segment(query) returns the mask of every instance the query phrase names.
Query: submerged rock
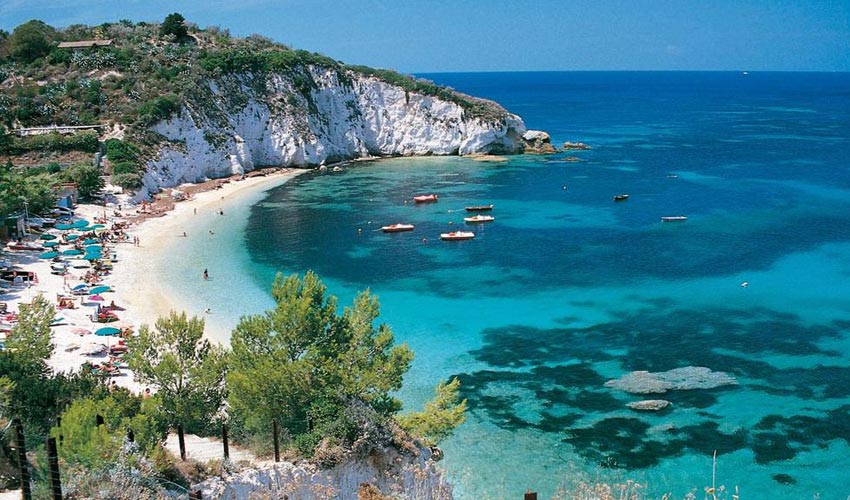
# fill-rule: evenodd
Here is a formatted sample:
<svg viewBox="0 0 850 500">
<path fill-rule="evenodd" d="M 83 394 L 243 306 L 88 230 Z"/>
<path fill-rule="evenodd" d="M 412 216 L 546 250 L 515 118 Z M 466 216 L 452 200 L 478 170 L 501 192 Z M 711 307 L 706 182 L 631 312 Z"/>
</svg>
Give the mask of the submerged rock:
<svg viewBox="0 0 850 500">
<path fill-rule="evenodd" d="M 658 411 L 666 408 L 672 404 L 666 400 L 642 400 L 642 401 L 629 402 L 626 406 L 633 410 L 642 411 Z"/>
<path fill-rule="evenodd" d="M 659 372 L 637 371 L 627 374 L 620 378 L 607 381 L 603 386 L 635 394 L 664 393 L 671 390 L 709 389 L 727 385 L 736 385 L 738 380 L 724 372 L 717 372 L 705 367 L 689 367 L 675 369 L 665 372 Z"/>
</svg>

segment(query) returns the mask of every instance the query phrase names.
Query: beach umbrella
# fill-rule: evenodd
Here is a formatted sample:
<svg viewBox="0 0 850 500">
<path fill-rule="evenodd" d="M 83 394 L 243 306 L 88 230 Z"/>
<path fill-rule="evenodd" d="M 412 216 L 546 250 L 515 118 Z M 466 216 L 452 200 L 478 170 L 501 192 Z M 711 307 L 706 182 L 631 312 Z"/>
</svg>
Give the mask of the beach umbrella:
<svg viewBox="0 0 850 500">
<path fill-rule="evenodd" d="M 45 240 L 54 240 L 58 237 L 57 236 L 52 234 L 46 233 L 45 233 L 40 236 L 40 239 Z"/>
<path fill-rule="evenodd" d="M 84 283 L 81 283 L 76 285 L 71 288 L 73 290 L 80 290 L 88 287 L 88 285 Z"/>
<path fill-rule="evenodd" d="M 111 290 L 109 286 L 101 285 L 93 287 L 90 291 L 90 294 L 96 295 L 97 294 L 103 293 Z"/>
<path fill-rule="evenodd" d="M 53 251 L 49 251 L 51 252 L 46 252 L 41 254 L 39 257 L 41 259 L 52 259 L 58 256 L 59 254 L 60 253 Z"/>
<path fill-rule="evenodd" d="M 61 230 L 70 230 L 75 228 L 76 227 L 72 224 L 57 224 L 56 223 L 55 228 Z"/>
<path fill-rule="evenodd" d="M 116 335 L 120 333 L 120 329 L 112 327 L 104 327 L 95 331 L 94 334 L 97 336 L 109 336 Z"/>
<path fill-rule="evenodd" d="M 88 246 L 91 245 L 95 245 L 100 243 L 100 241 L 96 239 L 86 239 L 83 243 L 83 244 Z"/>
<path fill-rule="evenodd" d="M 104 299 L 101 295 L 93 294 L 88 297 L 88 300 L 97 302 L 104 301 Z M 94 293 L 91 289 L 88 293 Z"/>
<path fill-rule="evenodd" d="M 59 245 L 59 242 L 55 241 L 47 241 L 42 244 L 44 247 L 51 248 L 56 246 Z"/>
<path fill-rule="evenodd" d="M 89 221 L 88 221 L 81 219 L 74 222 L 73 225 L 74 228 L 85 228 L 89 225 Z"/>
<path fill-rule="evenodd" d="M 82 257 L 82 258 L 87 261 L 99 260 L 103 257 L 99 254 L 87 254 Z"/>
<path fill-rule="evenodd" d="M 93 224 L 95 225 L 91 225 L 88 229 L 93 230 L 106 227 L 102 224 Z"/>
<path fill-rule="evenodd" d="M 79 335 L 87 335 L 93 333 L 89 330 L 85 328 L 78 327 L 71 330 L 71 333 Z"/>
<path fill-rule="evenodd" d="M 91 244 L 87 246 L 86 247 L 86 252 L 92 252 L 96 251 L 98 252 L 102 250 L 102 245 L 98 244 Z"/>
<path fill-rule="evenodd" d="M 65 255 L 71 256 L 76 255 L 81 255 L 84 253 L 80 250 L 74 249 L 63 250 L 62 254 Z"/>
<path fill-rule="evenodd" d="M 66 240 L 69 241 L 73 241 L 77 240 L 80 236 L 81 235 L 75 234 L 70 234 L 66 236 Z"/>
</svg>

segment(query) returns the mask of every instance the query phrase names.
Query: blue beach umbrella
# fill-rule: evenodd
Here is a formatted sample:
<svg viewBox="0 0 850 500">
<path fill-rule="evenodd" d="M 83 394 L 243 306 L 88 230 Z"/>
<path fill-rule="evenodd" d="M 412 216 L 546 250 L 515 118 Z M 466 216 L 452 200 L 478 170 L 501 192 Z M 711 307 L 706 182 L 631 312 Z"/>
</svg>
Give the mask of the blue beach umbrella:
<svg viewBox="0 0 850 500">
<path fill-rule="evenodd" d="M 111 289 L 109 286 L 101 285 L 100 286 L 96 286 L 89 290 L 89 295 L 94 295 L 109 291 L 111 291 Z"/>
<path fill-rule="evenodd" d="M 82 219 L 74 222 L 73 225 L 74 228 L 84 228 L 90 225 L 89 221 L 83 220 Z"/>
<path fill-rule="evenodd" d="M 47 233 L 45 233 L 40 236 L 40 239 L 45 240 L 54 240 L 58 237 L 57 236 Z"/>
<path fill-rule="evenodd" d="M 96 252 L 94 251 L 100 252 L 102 249 L 102 245 L 96 244 L 92 244 L 87 246 L 86 246 L 85 250 L 87 251 L 85 252 Z"/>
<path fill-rule="evenodd" d="M 84 253 L 80 250 L 74 249 L 67 249 L 69 250 L 65 250 L 61 253 L 64 255 L 72 256 L 77 255 L 81 255 Z"/>
<path fill-rule="evenodd" d="M 88 227 L 89 230 L 100 229 L 98 228 L 102 228 L 106 227 L 102 224 L 94 224 Z"/>
<path fill-rule="evenodd" d="M 71 234 L 66 236 L 66 240 L 69 241 L 73 241 L 77 240 L 80 236 L 81 235 L 75 234 Z"/>
<path fill-rule="evenodd" d="M 104 327 L 95 331 L 94 334 L 97 336 L 109 336 L 116 335 L 120 333 L 120 329 L 112 327 Z"/>
<path fill-rule="evenodd" d="M 56 257 L 60 254 L 59 253 L 54 251 L 49 251 L 51 252 L 46 252 L 41 254 L 39 257 L 41 259 L 51 259 Z"/>
<path fill-rule="evenodd" d="M 100 242 L 99 240 L 95 239 L 88 239 L 83 242 L 84 245 L 92 245 L 99 244 Z"/>
<path fill-rule="evenodd" d="M 85 260 L 89 261 L 98 260 L 102 258 L 103 257 L 99 254 L 87 254 L 82 257 Z"/>
<path fill-rule="evenodd" d="M 57 224 L 56 223 L 55 228 L 61 230 L 70 230 L 75 228 L 76 227 L 72 224 Z"/>
<path fill-rule="evenodd" d="M 56 246 L 59 245 L 59 242 L 55 241 L 47 241 L 42 244 L 44 247 L 51 248 Z"/>
</svg>

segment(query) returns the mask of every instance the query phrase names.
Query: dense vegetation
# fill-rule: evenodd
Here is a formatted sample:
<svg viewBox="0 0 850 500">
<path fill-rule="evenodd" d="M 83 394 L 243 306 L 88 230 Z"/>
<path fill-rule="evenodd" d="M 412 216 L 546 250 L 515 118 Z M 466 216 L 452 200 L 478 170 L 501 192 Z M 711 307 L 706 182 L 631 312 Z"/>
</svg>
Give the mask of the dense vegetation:
<svg viewBox="0 0 850 500">
<path fill-rule="evenodd" d="M 53 375 L 44 361 L 51 355 L 50 324 L 56 313 L 47 300 L 40 298 L 21 308 L 20 318 L 0 356 L 0 430 L 13 418 L 21 419 L 38 456 L 45 436 L 62 437 L 60 456 L 64 474 L 82 498 L 87 487 L 102 490 L 109 483 L 123 484 L 115 477 L 123 470 L 134 470 L 130 484 L 124 484 L 122 498 L 151 497 L 150 492 L 188 482 L 161 447 L 166 433 L 180 423 L 187 431 L 205 435 L 215 433 L 226 422 L 237 440 L 262 455 L 271 452 L 272 420 L 281 426 L 281 443 L 290 455 L 307 457 L 329 466 L 353 454 L 362 457 L 386 447 L 409 448 L 411 439 L 399 428 L 399 424 L 428 445 L 438 442 L 464 421 L 466 402 L 458 400 L 458 380 L 440 384 L 424 411 L 398 416 L 402 404 L 391 394 L 398 389 L 414 355 L 405 345 L 396 346 L 389 326 L 377 324 L 379 301 L 367 291 L 357 295 L 352 305 L 339 312 L 336 298 L 327 294 L 326 288 L 314 273 L 303 276 L 276 277 L 271 293 L 277 305 L 264 314 L 244 317 L 232 335 L 232 350 L 224 350 L 203 338 L 204 320 L 175 313 L 158 320 L 153 328 L 143 327 L 138 337 L 131 338 L 128 361 L 138 379 L 156 390 L 153 396 L 134 395 L 122 389 L 108 390 L 104 381 L 89 374 Z M 0 433 L 0 480 L 13 459 L 7 446 L 11 433 Z M 34 461 L 36 486 L 46 488 L 44 460 Z M 125 439 L 131 428 L 135 441 L 131 447 Z M 91 478 L 103 474 L 104 483 Z"/>
</svg>

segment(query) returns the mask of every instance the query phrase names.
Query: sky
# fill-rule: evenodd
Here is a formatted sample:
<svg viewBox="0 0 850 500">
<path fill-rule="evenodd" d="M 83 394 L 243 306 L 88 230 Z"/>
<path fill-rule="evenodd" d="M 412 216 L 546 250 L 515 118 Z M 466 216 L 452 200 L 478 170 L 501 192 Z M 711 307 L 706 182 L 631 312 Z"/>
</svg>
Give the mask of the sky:
<svg viewBox="0 0 850 500">
<path fill-rule="evenodd" d="M 175 10 L 200 26 L 219 25 L 238 37 L 258 33 L 290 46 L 322 53 L 342 61 L 414 73 L 472 71 L 626 70 L 850 71 L 850 0 L 513 0 L 39 0 L 0 0 L 0 28 L 9 31 L 29 19 L 40 19 L 57 28 L 77 23 L 96 24 L 124 19 L 158 22 Z"/>
</svg>

